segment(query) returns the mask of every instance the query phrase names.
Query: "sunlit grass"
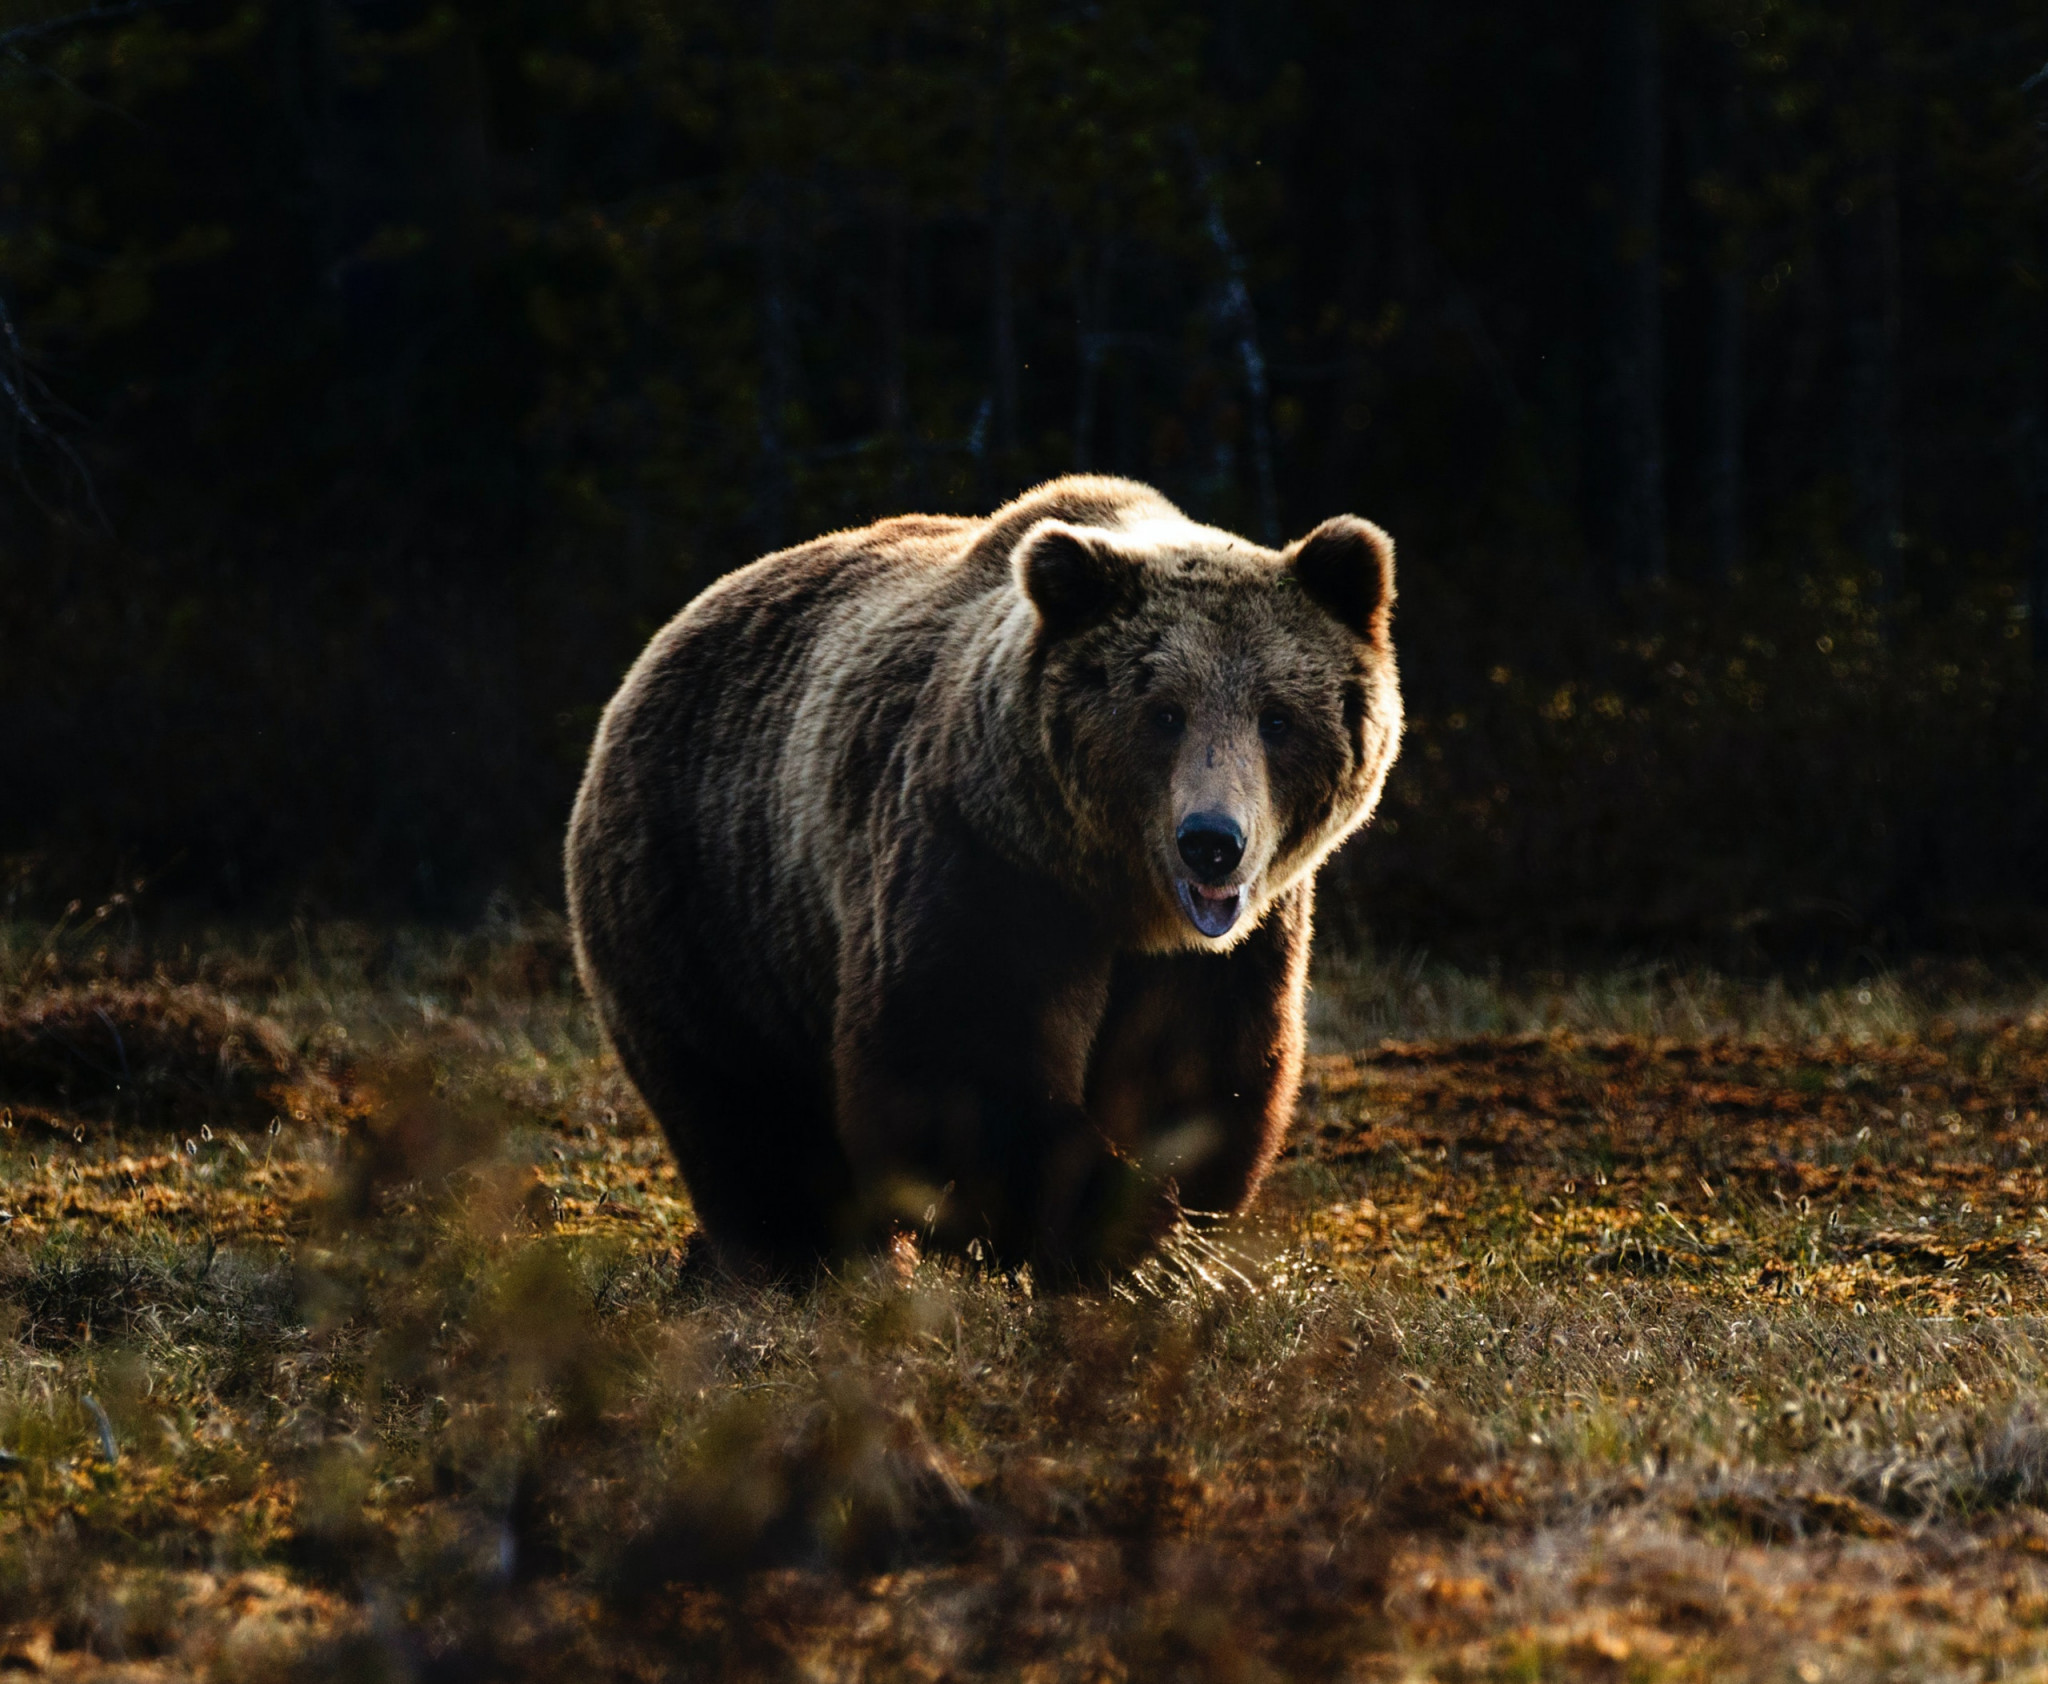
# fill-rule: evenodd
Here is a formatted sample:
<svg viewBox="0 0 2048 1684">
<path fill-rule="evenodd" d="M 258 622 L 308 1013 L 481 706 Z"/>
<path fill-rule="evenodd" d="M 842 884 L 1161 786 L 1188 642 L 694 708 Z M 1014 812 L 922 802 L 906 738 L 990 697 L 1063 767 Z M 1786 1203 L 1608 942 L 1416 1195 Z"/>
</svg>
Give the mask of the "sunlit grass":
<svg viewBox="0 0 2048 1684">
<path fill-rule="evenodd" d="M 1942 1021 L 1964 1029 L 1983 1021 L 2048 1012 L 2048 980 L 2032 974 L 1996 973 L 1967 963 L 1919 964 L 1902 972 L 1874 964 L 1829 979 L 1798 982 L 1781 976 L 1743 977 L 1658 962 L 1587 970 L 1476 971 L 1414 953 L 1320 955 L 1311 996 L 1310 1030 L 1321 1050 L 1347 1050 L 1385 1039 L 1436 1039 L 1565 1031 L 1699 1040 L 1729 1035 L 1804 1040 L 1833 1036 L 1859 1040 L 1922 1032 Z"/>
<path fill-rule="evenodd" d="M 2033 987 L 1906 974 L 1816 990 L 1647 971 L 1578 978 L 1480 978 L 1421 963 L 1325 965 L 1302 1125 L 1251 1220 L 1183 1234 L 1154 1265 L 1103 1290 L 1063 1293 L 910 1250 L 793 1290 L 722 1283 L 691 1258 L 689 1203 L 664 1149 L 569 988 L 559 927 L 540 922 L 461 937 L 324 928 L 145 945 L 6 935 L 10 1023 L 81 1001 L 143 1046 L 155 1001 L 258 1061 L 225 1092 L 276 1099 L 168 1127 L 111 1079 L 16 1103 L 0 1141 L 1 1664 L 50 1668 L 124 1657 L 218 1678 L 476 1676 L 1643 1677 L 1971 1676 L 2048 1662 L 2048 1277 L 2048 1026 Z"/>
</svg>

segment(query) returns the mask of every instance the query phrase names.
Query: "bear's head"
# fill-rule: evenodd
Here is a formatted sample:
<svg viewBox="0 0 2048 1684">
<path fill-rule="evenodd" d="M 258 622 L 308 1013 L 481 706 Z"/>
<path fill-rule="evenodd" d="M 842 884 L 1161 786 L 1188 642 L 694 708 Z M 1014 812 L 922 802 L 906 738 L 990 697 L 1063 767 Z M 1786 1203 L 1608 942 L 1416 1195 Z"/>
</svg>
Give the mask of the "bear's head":
<svg viewBox="0 0 2048 1684">
<path fill-rule="evenodd" d="M 1342 515 L 1277 553 L 1184 520 L 1143 521 L 1115 529 L 1041 519 L 1013 551 L 1014 578 L 1033 609 L 1034 731 L 1094 879 L 1129 901 L 1143 947 L 1217 949 L 1238 941 L 1271 905 L 1371 814 L 1399 744 L 1401 707 L 1392 645 L 1393 544 L 1377 526 Z"/>
</svg>

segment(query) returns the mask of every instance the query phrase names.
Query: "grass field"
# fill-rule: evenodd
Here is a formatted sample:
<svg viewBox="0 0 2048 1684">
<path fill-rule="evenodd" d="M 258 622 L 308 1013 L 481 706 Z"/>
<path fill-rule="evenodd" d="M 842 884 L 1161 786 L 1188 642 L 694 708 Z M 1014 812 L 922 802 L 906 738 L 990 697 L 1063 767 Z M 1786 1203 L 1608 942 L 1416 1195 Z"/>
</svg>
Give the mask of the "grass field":
<svg viewBox="0 0 2048 1684">
<path fill-rule="evenodd" d="M 1822 990 L 1650 972 L 1483 978 L 1417 962 L 1325 966 L 1315 1002 L 1317 1049 L 1293 1146 L 1250 1222 L 1185 1234 L 1155 1266 L 1107 1291 L 1063 1294 L 906 1250 L 799 1294 L 725 1286 L 686 1261 L 692 1219 L 670 1163 L 569 988 L 558 931 L 508 923 L 466 939 L 337 927 L 145 942 L 116 909 L 58 931 L 0 934 L 0 1671 L 138 1678 L 1711 1679 L 2048 1678 L 2048 989 L 1962 970 L 1903 972 Z"/>
</svg>

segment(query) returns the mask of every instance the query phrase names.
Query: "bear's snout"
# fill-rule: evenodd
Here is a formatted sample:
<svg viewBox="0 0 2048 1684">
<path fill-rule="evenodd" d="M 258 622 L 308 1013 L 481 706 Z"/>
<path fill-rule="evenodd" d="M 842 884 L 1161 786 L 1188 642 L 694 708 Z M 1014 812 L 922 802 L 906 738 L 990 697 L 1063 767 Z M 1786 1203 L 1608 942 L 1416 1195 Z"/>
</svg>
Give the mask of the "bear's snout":
<svg viewBox="0 0 2048 1684">
<path fill-rule="evenodd" d="M 1222 886 L 1243 861 L 1246 839 L 1241 824 L 1223 812 L 1210 810 L 1193 813 L 1181 820 L 1176 833 L 1178 853 L 1195 880 L 1179 879 L 1174 886 L 1182 909 L 1200 933 L 1219 939 L 1234 927 L 1246 900 L 1243 886 Z"/>
<path fill-rule="evenodd" d="M 1178 850 L 1182 859 L 1201 882 L 1212 885 L 1221 884 L 1236 868 L 1243 856 L 1245 839 L 1242 828 L 1228 815 L 1216 812 L 1197 812 L 1180 821 L 1177 833 Z"/>
</svg>

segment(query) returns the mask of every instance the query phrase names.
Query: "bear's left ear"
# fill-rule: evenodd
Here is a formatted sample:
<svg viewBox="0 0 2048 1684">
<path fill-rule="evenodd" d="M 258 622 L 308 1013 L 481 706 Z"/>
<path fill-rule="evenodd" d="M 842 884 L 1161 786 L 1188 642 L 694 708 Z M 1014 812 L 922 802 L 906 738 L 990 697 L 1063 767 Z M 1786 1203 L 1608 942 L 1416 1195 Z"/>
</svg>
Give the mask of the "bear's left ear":
<svg viewBox="0 0 2048 1684">
<path fill-rule="evenodd" d="M 1012 560 L 1019 586 L 1037 610 L 1047 635 L 1055 638 L 1071 634 L 1105 618 L 1129 600 L 1137 588 L 1137 566 L 1106 541 L 1103 534 L 1052 518 L 1037 522 L 1018 543 Z"/>
<path fill-rule="evenodd" d="M 1361 639 L 1381 644 L 1388 642 L 1392 604 L 1395 598 L 1393 541 L 1380 527 L 1354 516 L 1344 515 L 1330 518 L 1283 552 L 1283 560 L 1306 593 Z"/>
</svg>

